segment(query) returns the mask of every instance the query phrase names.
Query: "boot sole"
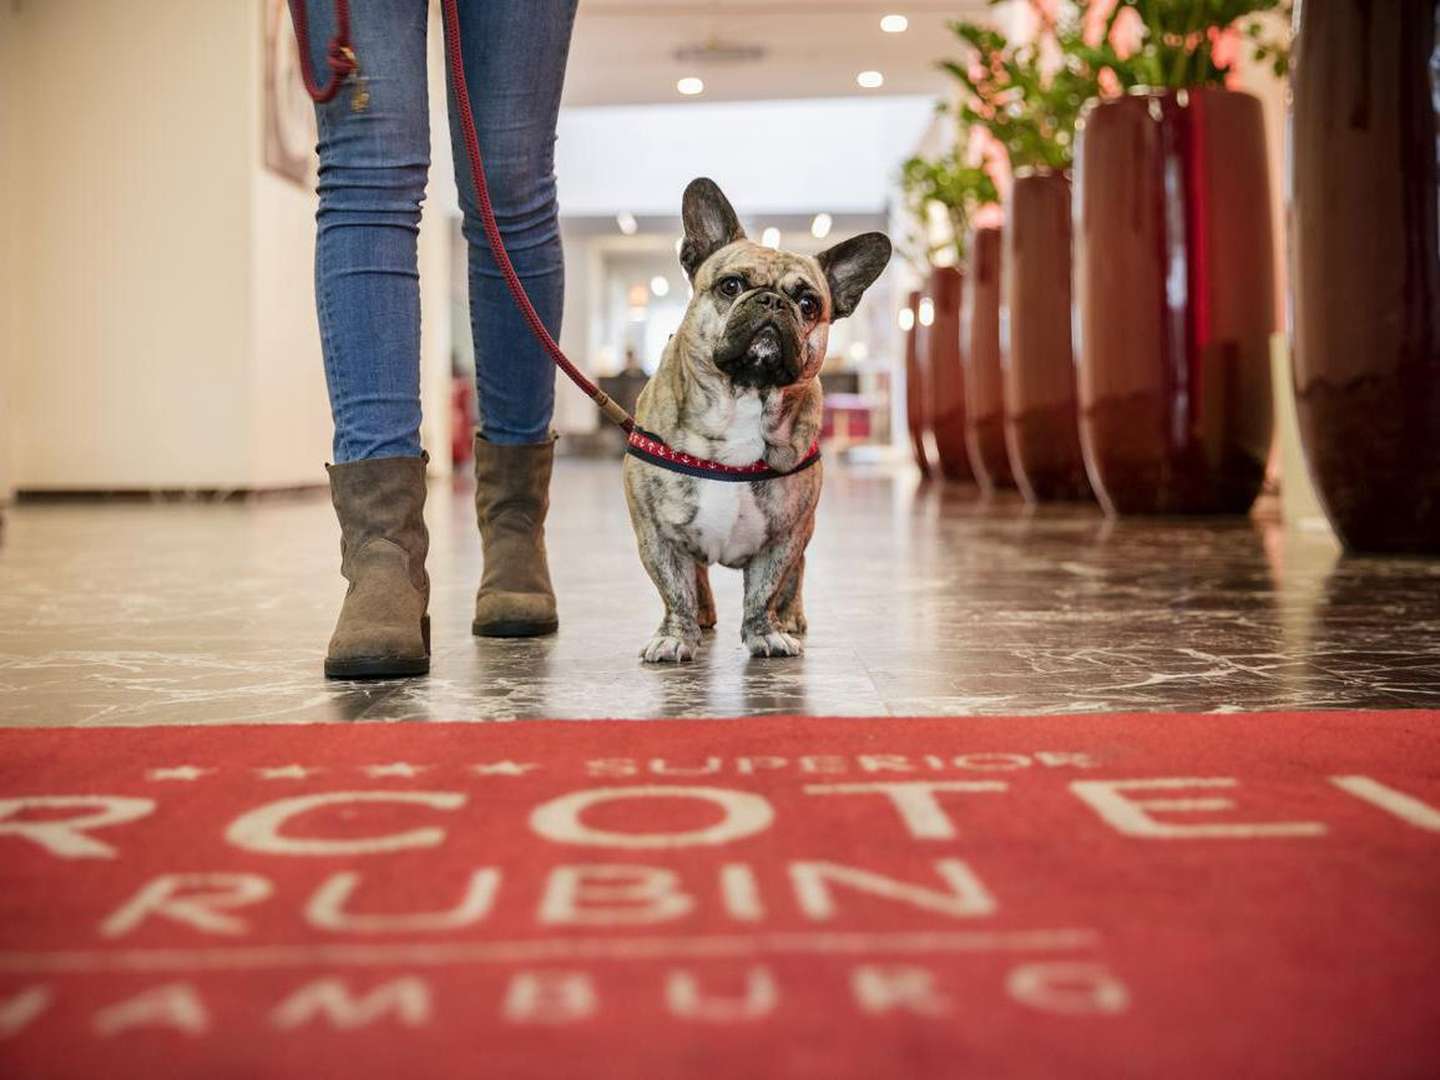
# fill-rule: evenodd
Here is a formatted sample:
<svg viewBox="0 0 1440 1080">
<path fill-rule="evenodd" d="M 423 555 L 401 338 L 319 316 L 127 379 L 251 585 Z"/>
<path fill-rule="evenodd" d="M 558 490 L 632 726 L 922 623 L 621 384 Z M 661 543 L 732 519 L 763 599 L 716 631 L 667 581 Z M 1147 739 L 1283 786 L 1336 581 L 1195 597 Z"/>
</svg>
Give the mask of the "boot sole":
<svg viewBox="0 0 1440 1080">
<path fill-rule="evenodd" d="M 375 657 L 344 660 L 325 660 L 324 673 L 327 678 L 344 679 L 373 679 L 411 677 L 429 674 L 430 658 Z"/>
<path fill-rule="evenodd" d="M 556 633 L 558 629 L 558 620 L 539 622 L 516 620 L 503 620 L 485 623 L 472 622 L 472 635 L 479 637 L 506 638 L 519 638 L 545 636 Z"/>
<path fill-rule="evenodd" d="M 420 658 L 402 657 L 366 657 L 343 660 L 326 659 L 324 663 L 324 674 L 326 678 L 349 679 L 368 679 L 409 677 L 427 675 L 430 669 L 431 635 L 431 621 L 428 613 L 421 617 L 421 631 L 425 656 Z"/>
</svg>

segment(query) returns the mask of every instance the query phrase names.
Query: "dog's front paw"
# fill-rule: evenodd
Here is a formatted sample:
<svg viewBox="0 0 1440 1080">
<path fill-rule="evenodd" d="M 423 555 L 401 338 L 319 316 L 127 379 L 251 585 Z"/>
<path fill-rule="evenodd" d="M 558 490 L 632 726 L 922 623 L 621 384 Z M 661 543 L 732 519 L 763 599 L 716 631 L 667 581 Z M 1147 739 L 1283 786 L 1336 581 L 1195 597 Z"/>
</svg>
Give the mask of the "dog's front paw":
<svg viewBox="0 0 1440 1080">
<path fill-rule="evenodd" d="M 779 615 L 776 620 L 777 627 L 781 632 L 796 637 L 802 637 L 807 633 L 808 625 L 805 615 L 799 611 L 793 611 Z"/>
<path fill-rule="evenodd" d="M 789 657 L 798 656 L 803 653 L 803 644 L 791 634 L 776 630 L 765 632 L 751 632 L 744 635 L 744 643 L 753 657 Z"/>
<path fill-rule="evenodd" d="M 694 660 L 696 655 L 696 643 L 681 637 L 656 633 L 641 651 L 640 656 L 645 663 L 663 663 L 686 662 Z"/>
</svg>

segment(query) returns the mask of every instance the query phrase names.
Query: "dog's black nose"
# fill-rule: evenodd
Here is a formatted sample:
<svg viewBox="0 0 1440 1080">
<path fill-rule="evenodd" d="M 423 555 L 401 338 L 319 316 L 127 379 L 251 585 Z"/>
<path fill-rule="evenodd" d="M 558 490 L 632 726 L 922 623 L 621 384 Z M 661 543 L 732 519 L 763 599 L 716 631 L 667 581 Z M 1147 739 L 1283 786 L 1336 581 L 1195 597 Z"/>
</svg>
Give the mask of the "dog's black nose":
<svg viewBox="0 0 1440 1080">
<path fill-rule="evenodd" d="M 747 350 L 748 358 L 753 362 L 760 364 L 767 364 L 779 361 L 782 357 L 783 349 L 778 331 L 773 326 L 765 326 L 751 340 Z"/>
<path fill-rule="evenodd" d="M 782 294 L 772 291 L 764 291 L 756 295 L 755 302 L 765 310 L 776 312 L 781 311 L 787 302 Z"/>
</svg>

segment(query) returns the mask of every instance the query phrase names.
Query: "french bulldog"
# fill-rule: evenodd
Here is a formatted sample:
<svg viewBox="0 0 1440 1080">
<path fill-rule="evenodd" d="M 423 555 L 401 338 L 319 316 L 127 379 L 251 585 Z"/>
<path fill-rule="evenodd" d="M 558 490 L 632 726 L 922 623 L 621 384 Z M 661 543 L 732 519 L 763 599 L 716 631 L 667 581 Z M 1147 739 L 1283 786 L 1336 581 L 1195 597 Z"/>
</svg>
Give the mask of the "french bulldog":
<svg viewBox="0 0 1440 1080">
<path fill-rule="evenodd" d="M 736 467 L 762 461 L 783 476 L 741 483 L 683 474 L 628 455 L 623 465 L 624 486 L 641 559 L 663 600 L 665 616 L 640 655 L 648 663 L 694 660 L 704 630 L 715 627 L 716 612 L 707 569 L 714 564 L 744 570 L 742 641 L 753 657 L 799 656 L 807 626 L 801 598 L 805 551 L 813 533 L 822 480 L 820 463 L 796 472 L 821 430 L 822 394 L 818 373 L 826 354 L 829 324 L 852 313 L 864 292 L 887 266 L 892 247 L 887 237 L 874 231 L 848 239 L 814 256 L 771 249 L 748 240 L 730 203 L 712 179 L 700 178 L 687 185 L 682 202 L 684 236 L 679 259 L 694 289 L 685 314 L 637 404 L 636 425 L 683 455 Z"/>
</svg>

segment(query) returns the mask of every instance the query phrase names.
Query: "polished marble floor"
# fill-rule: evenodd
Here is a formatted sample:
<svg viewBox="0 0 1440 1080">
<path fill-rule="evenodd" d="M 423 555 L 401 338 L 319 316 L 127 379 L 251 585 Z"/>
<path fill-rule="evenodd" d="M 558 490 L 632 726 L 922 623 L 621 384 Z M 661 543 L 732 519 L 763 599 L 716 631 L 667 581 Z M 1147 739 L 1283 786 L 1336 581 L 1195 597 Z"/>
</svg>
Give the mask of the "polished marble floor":
<svg viewBox="0 0 1440 1080">
<path fill-rule="evenodd" d="M 811 631 L 804 658 L 752 661 L 738 645 L 739 576 L 714 572 L 721 624 L 694 665 L 647 667 L 636 656 L 659 616 L 658 601 L 636 559 L 614 463 L 566 460 L 557 469 L 550 544 L 563 621 L 559 636 L 539 641 L 475 641 L 467 632 L 480 555 L 466 483 L 434 481 L 430 497 L 435 656 L 430 677 L 386 683 L 334 683 L 319 676 L 323 651 L 341 591 L 336 527 L 324 492 L 236 502 L 23 502 L 7 510 L 0 550 L 0 725 L 25 725 L 442 720 L 505 721 L 538 717 L 718 717 L 748 714 L 912 715 L 1440 706 L 1440 561 L 1344 559 L 1328 535 L 1289 531 L 1272 519 L 1108 522 L 1092 507 L 1028 511 L 1016 498 L 981 502 L 971 490 L 922 485 L 907 471 L 831 468 L 806 582 Z"/>
</svg>

